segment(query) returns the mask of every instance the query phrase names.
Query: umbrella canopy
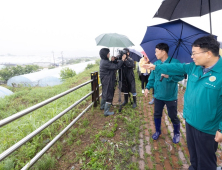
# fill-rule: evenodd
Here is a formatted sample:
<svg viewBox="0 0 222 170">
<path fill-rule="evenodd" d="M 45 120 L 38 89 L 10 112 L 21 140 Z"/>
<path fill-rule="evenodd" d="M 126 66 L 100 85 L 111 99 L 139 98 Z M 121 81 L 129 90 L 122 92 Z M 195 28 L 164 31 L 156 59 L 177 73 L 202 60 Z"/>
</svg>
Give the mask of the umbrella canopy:
<svg viewBox="0 0 222 170">
<path fill-rule="evenodd" d="M 134 45 L 129 39 L 127 36 L 115 33 L 109 33 L 105 34 L 102 34 L 95 38 L 97 46 L 116 47 L 127 47 L 134 46 Z"/>
<path fill-rule="evenodd" d="M 149 60 L 154 63 L 157 59 L 155 55 L 155 46 L 160 43 L 164 43 L 168 44 L 169 48 L 168 56 L 178 59 L 180 62 L 184 63 L 188 63 L 193 61 L 191 57 L 192 44 L 196 39 L 204 36 L 209 35 L 209 33 L 204 31 L 185 22 L 181 20 L 177 20 L 175 21 L 169 22 L 157 25 L 147 27 L 147 30 L 143 39 L 140 45 L 144 49 L 145 53 L 149 56 Z"/>
<path fill-rule="evenodd" d="M 169 20 L 173 20 L 175 19 L 187 17 L 202 16 L 209 13 L 210 15 L 210 31 L 212 34 L 211 23 L 211 12 L 217 11 L 221 9 L 222 9 L 222 0 L 163 0 L 163 1 L 157 12 L 154 16 L 155 17 L 163 18 Z"/>
<path fill-rule="evenodd" d="M 129 47 L 130 55 L 129 56 L 135 61 L 139 62 L 142 57 L 143 57 L 142 54 L 134 49 L 130 49 Z"/>
</svg>

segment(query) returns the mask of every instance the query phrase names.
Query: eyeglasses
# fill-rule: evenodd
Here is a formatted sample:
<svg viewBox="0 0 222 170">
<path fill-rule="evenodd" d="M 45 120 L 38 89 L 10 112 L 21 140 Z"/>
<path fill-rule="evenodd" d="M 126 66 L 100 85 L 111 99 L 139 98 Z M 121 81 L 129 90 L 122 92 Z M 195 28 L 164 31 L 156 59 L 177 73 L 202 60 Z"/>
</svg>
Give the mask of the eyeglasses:
<svg viewBox="0 0 222 170">
<path fill-rule="evenodd" d="M 209 51 L 204 51 L 202 52 L 193 54 L 192 52 L 191 56 L 196 56 L 194 55 L 207 52 Z"/>
</svg>

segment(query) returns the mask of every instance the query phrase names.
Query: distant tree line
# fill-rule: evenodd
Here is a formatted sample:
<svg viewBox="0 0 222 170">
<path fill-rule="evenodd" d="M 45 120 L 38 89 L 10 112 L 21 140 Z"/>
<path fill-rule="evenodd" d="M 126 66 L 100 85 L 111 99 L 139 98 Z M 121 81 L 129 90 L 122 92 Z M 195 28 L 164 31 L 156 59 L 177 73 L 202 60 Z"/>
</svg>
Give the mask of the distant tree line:
<svg viewBox="0 0 222 170">
<path fill-rule="evenodd" d="M 66 60 L 66 64 L 76 64 L 81 62 L 83 60 L 81 59 L 71 59 L 67 61 Z"/>
<path fill-rule="evenodd" d="M 60 76 L 63 81 L 67 79 L 75 76 L 76 74 L 77 73 L 73 70 L 69 68 L 63 68 L 60 72 Z M 91 69 L 92 67 L 96 65 L 99 66 L 100 62 L 100 59 L 97 59 L 95 63 L 96 64 L 88 64 L 85 69 L 88 70 L 86 69 Z"/>
<path fill-rule="evenodd" d="M 83 58 L 68 59 L 70 60 L 66 61 L 66 64 L 78 64 L 76 63 L 86 62 L 98 59 L 98 57 L 89 57 L 91 58 L 86 57 L 82 57 Z"/>
<path fill-rule="evenodd" d="M 19 66 L 7 67 L 0 70 L 0 79 L 4 81 L 8 81 L 8 79 L 10 79 L 12 77 L 25 74 L 32 73 L 40 70 L 40 67 L 37 65 L 27 65 L 23 67 L 18 65 Z"/>
</svg>

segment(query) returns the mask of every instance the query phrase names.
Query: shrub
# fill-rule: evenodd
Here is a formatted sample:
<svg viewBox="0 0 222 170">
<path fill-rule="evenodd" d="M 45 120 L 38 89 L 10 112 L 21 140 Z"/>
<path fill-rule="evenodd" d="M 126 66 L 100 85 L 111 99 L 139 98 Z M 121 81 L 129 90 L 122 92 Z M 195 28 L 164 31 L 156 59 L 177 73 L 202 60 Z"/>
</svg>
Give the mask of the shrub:
<svg viewBox="0 0 222 170">
<path fill-rule="evenodd" d="M 65 68 L 60 71 L 60 76 L 62 80 L 64 80 L 68 78 L 73 77 L 76 75 L 76 72 L 73 70 L 69 68 Z"/>
<path fill-rule="evenodd" d="M 100 65 L 100 59 L 97 59 L 95 63 L 96 65 Z"/>
<path fill-rule="evenodd" d="M 95 65 L 93 64 L 88 64 L 86 67 L 86 69 L 89 69 L 93 67 Z"/>
</svg>

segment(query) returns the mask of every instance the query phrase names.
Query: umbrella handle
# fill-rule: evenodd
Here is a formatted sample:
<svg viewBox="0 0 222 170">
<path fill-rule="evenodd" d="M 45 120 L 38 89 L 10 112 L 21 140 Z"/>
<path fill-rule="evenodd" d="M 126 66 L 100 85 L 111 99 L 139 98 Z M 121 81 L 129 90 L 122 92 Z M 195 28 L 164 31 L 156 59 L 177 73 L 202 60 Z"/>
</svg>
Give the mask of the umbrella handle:
<svg viewBox="0 0 222 170">
<path fill-rule="evenodd" d="M 165 76 L 161 76 L 160 80 L 162 83 L 162 81 L 164 77 Z"/>
</svg>

